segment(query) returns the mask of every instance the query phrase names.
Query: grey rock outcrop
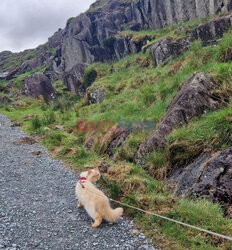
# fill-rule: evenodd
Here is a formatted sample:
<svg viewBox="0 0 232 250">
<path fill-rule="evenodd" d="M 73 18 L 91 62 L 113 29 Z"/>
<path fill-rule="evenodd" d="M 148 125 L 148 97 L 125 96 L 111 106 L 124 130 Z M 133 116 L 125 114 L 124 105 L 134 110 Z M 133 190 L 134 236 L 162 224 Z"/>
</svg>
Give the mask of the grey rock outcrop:
<svg viewBox="0 0 232 250">
<path fill-rule="evenodd" d="M 170 105 L 166 115 L 161 122 L 157 127 L 155 132 L 143 143 L 140 146 L 135 157 L 136 163 L 140 165 L 144 165 L 147 156 L 156 149 L 166 147 L 166 136 L 170 134 L 174 128 L 187 124 L 190 119 L 197 115 L 202 115 L 205 111 L 214 109 L 219 106 L 219 101 L 214 99 L 210 92 L 214 89 L 215 85 L 215 81 L 211 75 L 206 73 L 198 73 L 193 75 L 185 82 L 177 96 L 175 97 Z"/>
<path fill-rule="evenodd" d="M 137 1 L 111 0 L 107 1 L 101 0 L 93 4 L 87 12 L 80 15 L 76 18 L 70 19 L 65 29 L 61 29 L 48 39 L 48 48 L 56 49 L 56 55 L 54 56 L 53 63 L 50 70 L 56 72 L 58 76 L 66 74 L 77 64 L 90 64 L 97 61 L 105 61 L 119 59 L 131 53 L 138 52 L 147 41 L 147 38 L 137 43 L 126 37 L 116 35 L 118 32 L 129 29 L 138 31 L 144 29 L 159 29 L 166 26 L 184 22 L 216 13 L 222 2 L 221 0 L 141 0 Z M 111 49 L 104 47 L 104 41 L 111 37 L 117 37 Z M 231 8 L 230 3 L 226 0 L 222 11 L 226 11 Z"/>
<path fill-rule="evenodd" d="M 151 39 L 150 37 L 146 36 L 140 40 L 136 41 L 130 38 L 131 37 L 120 36 L 118 37 L 117 37 L 114 44 L 112 53 L 114 56 L 114 58 L 118 60 L 128 55 L 133 53 L 137 53 L 141 51 L 143 46 L 147 44 Z"/>
<path fill-rule="evenodd" d="M 225 204 L 232 204 L 232 147 L 221 152 L 212 153 L 208 152 L 204 153 L 197 158 L 193 163 L 187 166 L 178 167 L 174 169 L 170 178 L 168 179 L 176 185 L 176 192 L 178 195 L 185 196 L 191 195 L 198 196 L 204 196 L 210 199 L 215 202 L 216 201 Z"/>
<path fill-rule="evenodd" d="M 88 11 L 75 18 L 70 19 L 64 29 L 60 29 L 52 36 L 48 39 L 48 43 L 40 46 L 30 54 L 23 52 L 16 55 L 21 57 L 25 55 L 27 59 L 18 67 L 11 69 L 10 80 L 16 75 L 21 74 L 40 66 L 47 66 L 46 74 L 52 82 L 56 80 L 64 80 L 66 85 L 70 87 L 71 91 L 79 91 L 77 85 L 80 84 L 75 76 L 73 79 L 73 69 L 75 65 L 90 64 L 98 61 L 102 62 L 119 59 L 131 53 L 139 52 L 143 45 L 150 39 L 145 38 L 140 41 L 134 41 L 126 36 L 119 35 L 120 31 L 131 29 L 137 31 L 145 29 L 159 29 L 166 26 L 184 22 L 198 18 L 204 17 L 210 14 L 215 14 L 223 3 L 223 7 L 220 11 L 226 11 L 232 8 L 231 0 L 126 0 L 99 0 L 94 3 Z M 113 45 L 110 49 L 104 46 L 105 40 L 111 37 L 115 37 L 116 39 Z M 0 53 L 0 59 L 12 58 L 12 53 L 8 52 Z M 82 68 L 78 74 L 82 75 Z"/>
<path fill-rule="evenodd" d="M 85 90 L 82 84 L 82 80 L 85 70 L 86 66 L 83 64 L 76 64 L 70 71 L 65 73 L 63 77 L 63 79 L 66 85 L 68 90 L 73 93 L 77 93 L 81 95 L 85 92 Z"/>
<path fill-rule="evenodd" d="M 224 33 L 229 30 L 232 26 L 232 14 L 228 14 L 230 15 L 227 15 L 217 18 L 197 27 L 190 32 L 192 41 L 193 40 L 197 40 L 198 39 L 202 40 L 203 44 L 206 45 L 215 43 L 217 38 L 222 38 Z"/>
<path fill-rule="evenodd" d="M 105 91 L 101 88 L 93 88 L 95 89 L 90 89 L 92 90 L 88 91 L 87 96 L 87 100 L 89 104 L 102 103 L 104 101 L 105 95 Z"/>
<path fill-rule="evenodd" d="M 0 75 L 0 80 L 5 80 L 7 76 L 9 73 L 10 72 L 5 71 L 7 72 L 1 72 Z"/>
<path fill-rule="evenodd" d="M 190 48 L 190 42 L 187 38 L 183 38 L 177 39 L 170 37 L 166 37 L 166 38 L 154 44 L 151 48 L 151 52 L 152 56 L 155 66 L 158 66 L 159 64 L 166 63 L 170 60 L 181 55 L 187 50 Z"/>
<path fill-rule="evenodd" d="M 49 45 L 52 47 L 60 47 L 62 56 L 62 61 L 61 65 L 65 67 L 65 71 L 69 71 L 76 63 L 91 63 L 102 59 L 97 52 L 103 48 L 104 48 L 104 39 L 114 36 L 121 30 L 130 28 L 138 30 L 149 28 L 150 29 L 158 29 L 166 26 L 191 20 L 211 14 L 215 13 L 221 4 L 221 0 L 202 0 L 204 1 L 176 0 L 172 1 L 168 0 L 146 0 L 132 1 L 114 0 L 106 1 L 102 0 L 97 2 L 91 6 L 90 10 L 74 19 L 67 25 L 65 29 L 55 33 L 54 37 L 49 39 Z M 229 8 L 229 4 L 225 4 L 225 10 Z M 115 54 L 120 54 L 116 49 Z M 120 38 L 118 43 L 121 43 Z"/>
<path fill-rule="evenodd" d="M 130 134 L 130 131 L 128 131 L 121 129 L 117 129 L 114 134 L 110 143 L 109 144 L 105 153 L 109 155 L 110 157 L 114 159 L 115 158 L 117 153 L 117 149 L 118 149 L 123 146 L 126 141 L 126 140 Z"/>
<path fill-rule="evenodd" d="M 22 89 L 22 94 L 28 96 L 39 99 L 41 95 L 42 96 L 46 99 L 53 99 L 55 96 L 55 90 L 52 85 L 50 81 L 46 76 L 41 73 L 36 73 L 25 79 Z"/>
</svg>

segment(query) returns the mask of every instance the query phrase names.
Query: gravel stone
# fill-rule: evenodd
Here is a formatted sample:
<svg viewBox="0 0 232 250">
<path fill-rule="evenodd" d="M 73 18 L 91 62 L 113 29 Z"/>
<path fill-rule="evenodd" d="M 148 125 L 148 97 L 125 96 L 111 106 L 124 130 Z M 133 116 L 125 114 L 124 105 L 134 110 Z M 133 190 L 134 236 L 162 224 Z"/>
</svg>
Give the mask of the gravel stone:
<svg viewBox="0 0 232 250">
<path fill-rule="evenodd" d="M 122 219 L 111 225 L 105 221 L 97 230 L 91 227 L 92 221 L 84 209 L 77 209 L 77 200 L 75 196 L 75 187 L 78 176 L 72 171 L 67 169 L 61 161 L 51 159 L 46 149 L 37 143 L 30 145 L 25 144 L 17 146 L 14 142 L 19 140 L 27 136 L 19 127 L 11 127 L 12 124 L 6 116 L 0 114 L 0 249 L 73 249 L 97 250 L 108 249 L 156 249 L 148 243 L 145 237 L 138 237 L 132 233 L 135 229 L 133 221 Z M 40 150 L 42 154 L 39 157 L 30 153 Z"/>
</svg>

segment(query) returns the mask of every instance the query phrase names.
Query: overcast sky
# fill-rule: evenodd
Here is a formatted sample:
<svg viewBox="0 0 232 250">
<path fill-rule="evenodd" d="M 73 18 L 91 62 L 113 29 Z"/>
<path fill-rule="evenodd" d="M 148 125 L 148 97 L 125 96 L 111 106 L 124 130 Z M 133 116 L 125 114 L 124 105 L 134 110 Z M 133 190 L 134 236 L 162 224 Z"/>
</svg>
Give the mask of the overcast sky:
<svg viewBox="0 0 232 250">
<path fill-rule="evenodd" d="M 13 51 L 15 52 L 30 48 L 34 48 L 39 45 L 45 43 L 52 34 L 60 28 L 64 28 L 65 25 L 68 18 L 76 16 L 87 9 L 95 0 L 0 0 L 0 51 L 7 50 Z"/>
</svg>

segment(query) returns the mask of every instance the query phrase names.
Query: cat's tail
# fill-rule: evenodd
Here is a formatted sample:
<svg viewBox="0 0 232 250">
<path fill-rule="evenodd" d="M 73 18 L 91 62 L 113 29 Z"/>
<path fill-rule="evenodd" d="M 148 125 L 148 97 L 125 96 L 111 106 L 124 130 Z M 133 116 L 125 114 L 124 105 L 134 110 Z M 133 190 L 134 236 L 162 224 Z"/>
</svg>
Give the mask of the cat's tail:
<svg viewBox="0 0 232 250">
<path fill-rule="evenodd" d="M 102 214 L 103 218 L 108 221 L 110 222 L 114 222 L 120 218 L 122 216 L 123 212 L 123 208 L 119 208 L 113 209 L 109 206 L 104 206 L 106 207 L 102 210 L 104 210 Z"/>
</svg>

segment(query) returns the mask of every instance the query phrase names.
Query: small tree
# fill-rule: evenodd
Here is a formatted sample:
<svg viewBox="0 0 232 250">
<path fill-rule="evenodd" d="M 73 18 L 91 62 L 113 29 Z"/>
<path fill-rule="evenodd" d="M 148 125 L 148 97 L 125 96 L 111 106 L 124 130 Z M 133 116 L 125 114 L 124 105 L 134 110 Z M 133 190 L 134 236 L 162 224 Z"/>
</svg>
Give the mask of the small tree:
<svg viewBox="0 0 232 250">
<path fill-rule="evenodd" d="M 90 68 L 86 70 L 84 74 L 83 83 L 83 84 L 85 87 L 86 88 L 87 88 L 92 85 L 92 83 L 96 80 L 97 76 L 97 71 L 95 69 L 91 68 Z"/>
</svg>

